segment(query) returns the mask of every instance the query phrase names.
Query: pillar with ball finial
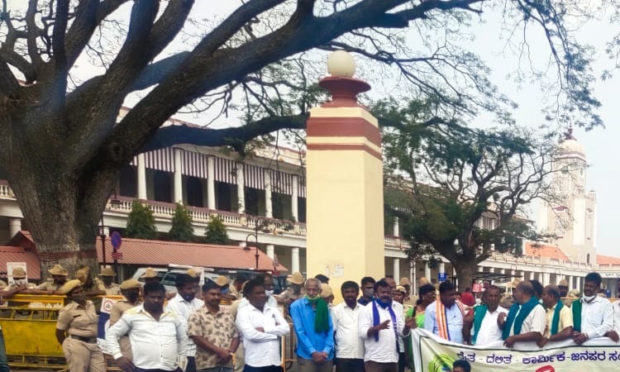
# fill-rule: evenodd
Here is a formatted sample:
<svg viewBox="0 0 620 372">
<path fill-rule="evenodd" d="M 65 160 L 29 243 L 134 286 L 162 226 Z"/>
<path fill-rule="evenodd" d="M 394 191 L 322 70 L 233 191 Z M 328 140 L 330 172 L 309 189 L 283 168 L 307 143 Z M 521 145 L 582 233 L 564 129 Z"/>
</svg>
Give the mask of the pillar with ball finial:
<svg viewBox="0 0 620 372">
<path fill-rule="evenodd" d="M 355 62 L 352 56 L 344 51 L 335 51 L 327 57 L 328 76 L 320 80 L 319 85 L 331 93 L 331 100 L 311 110 L 307 125 L 307 272 L 309 277 L 321 273 L 330 277 L 330 286 L 336 290 L 346 280 L 359 281 L 363 276 L 384 277 L 384 247 L 383 182 L 380 132 L 377 119 L 362 105 L 357 102 L 357 95 L 370 89 L 370 84 L 353 77 L 355 73 Z"/>
</svg>

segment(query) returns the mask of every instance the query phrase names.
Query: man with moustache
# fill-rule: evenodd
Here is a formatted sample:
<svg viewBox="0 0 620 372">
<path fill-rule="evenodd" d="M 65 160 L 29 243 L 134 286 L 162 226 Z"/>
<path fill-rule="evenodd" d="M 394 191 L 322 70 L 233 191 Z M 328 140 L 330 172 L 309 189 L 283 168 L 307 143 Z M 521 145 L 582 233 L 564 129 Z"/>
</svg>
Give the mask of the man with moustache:
<svg viewBox="0 0 620 372">
<path fill-rule="evenodd" d="M 405 320 L 402 311 L 402 306 L 395 306 L 392 300 L 392 290 L 390 284 L 383 279 L 375 284 L 375 298 L 360 311 L 358 323 L 358 336 L 364 340 L 365 351 L 364 360 L 366 372 L 398 372 L 399 352 L 398 339 L 409 336 L 415 318 L 409 318 Z"/>
<path fill-rule="evenodd" d="M 144 303 L 126 311 L 117 323 L 111 326 L 106 333 L 106 342 L 118 366 L 125 372 L 176 371 L 186 356 L 187 335 L 181 318 L 173 312 L 164 310 L 163 304 L 165 299 L 165 288 L 162 284 L 152 282 L 144 285 L 143 289 L 144 295 Z M 118 339 L 128 334 L 131 344 L 134 359 L 130 359 L 122 354 Z"/>
<path fill-rule="evenodd" d="M 267 305 L 269 297 L 266 293 L 266 282 L 265 278 L 258 277 L 246 283 L 243 290 L 244 298 L 249 303 L 245 306 L 239 308 L 236 320 L 236 325 L 243 339 L 243 346 L 245 350 L 245 363 L 244 372 L 282 372 L 280 348 L 280 337 L 286 336 L 290 331 L 288 324 L 277 307 Z"/>
<path fill-rule="evenodd" d="M 228 309 L 220 306 L 221 298 L 221 288 L 214 282 L 207 280 L 203 286 L 204 305 L 190 316 L 188 322 L 188 334 L 196 346 L 196 367 L 198 371 L 221 372 L 233 372 L 232 358 L 239 345 L 239 336 L 235 324 L 234 317 Z"/>
<path fill-rule="evenodd" d="M 177 294 L 167 303 L 166 310 L 174 312 L 180 317 L 187 330 L 188 324 L 188 319 L 194 312 L 203 307 L 204 303 L 205 302 L 195 297 L 199 289 L 198 282 L 190 275 L 186 273 L 177 275 L 175 286 L 176 284 Z M 195 357 L 196 353 L 196 344 L 190 339 L 188 339 L 186 347 L 187 359 L 187 367 L 184 372 L 196 372 L 196 367 Z"/>
<path fill-rule="evenodd" d="M 335 349 L 336 365 L 336 372 L 364 372 L 364 347 L 363 340 L 359 337 L 358 326 L 359 314 L 363 306 L 356 301 L 359 294 L 359 287 L 356 282 L 350 281 L 345 281 L 341 287 L 341 293 L 344 300 L 345 301 L 333 307 L 331 311 L 336 343 Z"/>
<path fill-rule="evenodd" d="M 573 302 L 571 308 L 573 316 L 573 341 L 579 345 L 590 339 L 600 337 L 610 337 L 614 342 L 618 342 L 618 335 L 613 330 L 613 306 L 608 300 L 597 295 L 601 285 L 602 279 L 598 273 L 593 272 L 586 275 L 584 286 L 584 295 L 579 299 Z"/>
</svg>

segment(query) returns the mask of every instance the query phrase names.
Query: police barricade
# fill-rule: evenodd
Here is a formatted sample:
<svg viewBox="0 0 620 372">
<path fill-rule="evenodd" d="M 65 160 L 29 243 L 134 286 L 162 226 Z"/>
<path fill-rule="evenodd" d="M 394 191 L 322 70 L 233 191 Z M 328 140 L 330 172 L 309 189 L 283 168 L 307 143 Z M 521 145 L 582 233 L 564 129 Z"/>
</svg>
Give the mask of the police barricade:
<svg viewBox="0 0 620 372">
<path fill-rule="evenodd" d="M 605 337 L 588 340 L 583 345 L 577 345 L 571 340 L 549 343 L 542 349 L 532 342 L 518 344 L 512 349 L 505 348 L 501 341 L 484 347 L 478 347 L 453 343 L 438 337 L 423 329 L 414 329 L 411 336 L 413 347 L 415 372 L 440 372 L 451 371 L 453 362 L 459 359 L 466 359 L 472 366 L 472 371 L 481 372 L 495 372 L 499 370 L 507 372 L 592 372 L 615 371 L 620 370 L 620 345 Z"/>
<path fill-rule="evenodd" d="M 14 367 L 60 369 L 65 368 L 65 360 L 61 346 L 56 339 L 55 333 L 59 310 L 64 307 L 65 296 L 17 294 L 6 300 L 0 308 L 0 325 L 2 329 L 9 366 Z"/>
</svg>

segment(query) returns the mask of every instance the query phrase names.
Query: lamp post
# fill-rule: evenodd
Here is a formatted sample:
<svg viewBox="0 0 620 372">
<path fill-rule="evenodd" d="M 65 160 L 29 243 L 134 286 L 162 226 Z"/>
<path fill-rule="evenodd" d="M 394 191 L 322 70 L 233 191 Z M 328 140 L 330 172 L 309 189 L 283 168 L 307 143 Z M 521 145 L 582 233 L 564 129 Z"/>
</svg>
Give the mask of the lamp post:
<svg viewBox="0 0 620 372">
<path fill-rule="evenodd" d="M 252 237 L 253 235 L 255 242 L 255 270 L 257 270 L 258 272 L 259 266 L 258 237 L 258 233 L 260 228 L 264 227 L 266 220 L 262 218 L 256 218 L 255 224 L 254 233 L 249 234 L 246 236 L 244 249 L 246 250 L 250 250 L 250 247 L 248 245 L 248 238 Z"/>
</svg>

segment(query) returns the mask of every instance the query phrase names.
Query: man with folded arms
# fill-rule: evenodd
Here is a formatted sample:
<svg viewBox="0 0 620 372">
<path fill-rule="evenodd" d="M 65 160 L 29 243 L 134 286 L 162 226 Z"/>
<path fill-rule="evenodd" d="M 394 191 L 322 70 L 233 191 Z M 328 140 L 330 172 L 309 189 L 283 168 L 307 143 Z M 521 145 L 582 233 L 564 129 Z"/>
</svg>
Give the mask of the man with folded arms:
<svg viewBox="0 0 620 372">
<path fill-rule="evenodd" d="M 264 278 L 258 277 L 246 283 L 243 290 L 244 298 L 248 301 L 247 305 L 239 308 L 237 313 L 236 324 L 243 340 L 243 345 L 245 352 L 245 363 L 244 372 L 282 372 L 279 338 L 288 334 L 290 329 L 288 324 L 277 307 L 267 305 L 268 299 L 265 288 Z"/>
</svg>

